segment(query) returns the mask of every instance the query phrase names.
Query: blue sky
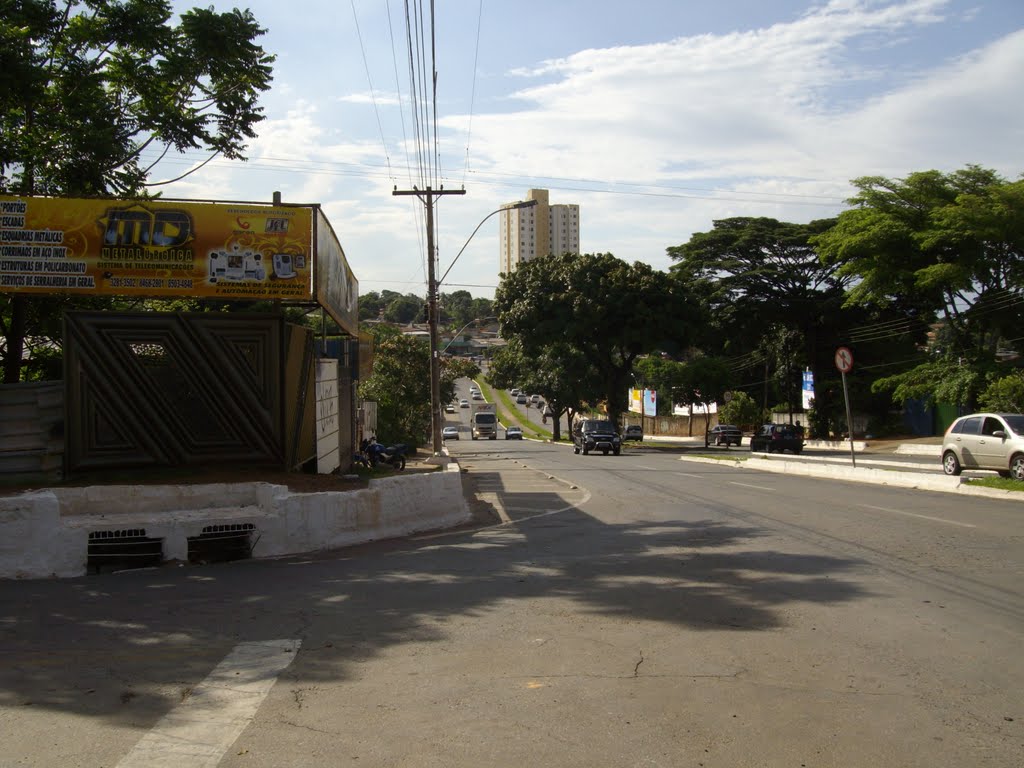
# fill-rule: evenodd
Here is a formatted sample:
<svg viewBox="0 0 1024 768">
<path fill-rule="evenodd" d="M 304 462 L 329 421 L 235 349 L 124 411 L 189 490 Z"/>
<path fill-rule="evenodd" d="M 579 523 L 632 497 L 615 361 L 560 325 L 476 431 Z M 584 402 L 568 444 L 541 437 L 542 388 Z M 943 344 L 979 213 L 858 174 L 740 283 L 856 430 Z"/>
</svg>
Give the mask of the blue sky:
<svg viewBox="0 0 1024 768">
<path fill-rule="evenodd" d="M 627 3 L 602 0 L 435 0 L 436 99 L 437 177 L 421 177 L 415 148 L 404 0 L 258 0 L 247 5 L 268 32 L 261 44 L 277 56 L 273 88 L 262 100 L 266 116 L 243 164 L 216 160 L 188 178 L 163 188 L 167 196 L 221 200 L 269 200 L 278 189 L 286 201 L 323 204 L 360 284 L 360 292 L 387 290 L 425 295 L 426 271 L 423 205 L 413 197 L 394 197 L 391 190 L 439 183 L 467 194 L 442 198 L 437 206 L 437 243 L 442 273 L 486 215 L 537 187 L 550 190 L 551 202 L 581 205 L 581 248 L 668 269 L 667 250 L 728 216 L 766 216 L 797 222 L 835 216 L 851 193 L 850 179 L 868 175 L 899 177 L 925 169 L 950 171 L 975 163 L 1017 179 L 1024 169 L 1024 3 L 1020 0 L 770 0 L 636 0 Z M 491 297 L 498 282 L 497 216 L 474 235 L 441 290 Z M 175 177 L 205 157 L 194 153 L 158 165 L 152 180 Z M 211 0 L 219 11 L 239 4 Z M 196 3 L 174 3 L 178 11 Z"/>
</svg>

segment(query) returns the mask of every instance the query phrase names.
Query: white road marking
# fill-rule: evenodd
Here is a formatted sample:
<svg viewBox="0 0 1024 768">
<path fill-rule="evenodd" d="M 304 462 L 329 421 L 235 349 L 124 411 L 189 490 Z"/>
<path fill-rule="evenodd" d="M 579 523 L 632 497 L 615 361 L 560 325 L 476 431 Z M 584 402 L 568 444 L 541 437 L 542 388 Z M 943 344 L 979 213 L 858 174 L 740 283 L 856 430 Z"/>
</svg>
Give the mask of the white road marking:
<svg viewBox="0 0 1024 768">
<path fill-rule="evenodd" d="M 728 484 L 740 486 L 753 489 L 768 491 L 775 491 L 776 489 L 768 487 L 761 486 L 743 483 L 731 481 Z"/>
<path fill-rule="evenodd" d="M 636 469 L 637 468 L 644 470 L 654 471 L 657 469 L 656 468 L 643 465 L 636 465 Z"/>
<path fill-rule="evenodd" d="M 301 640 L 272 640 L 260 642 L 241 643 L 193 690 L 188 698 L 176 706 L 155 725 L 115 767 L 123 768 L 216 768 L 224 754 L 250 723 L 281 672 L 293 661 L 301 644 Z"/>
<path fill-rule="evenodd" d="M 699 479 L 703 479 L 703 475 L 681 472 L 674 472 L 672 473 L 678 476 L 694 478 Z"/>
<path fill-rule="evenodd" d="M 930 516 L 907 512 L 900 510 L 893 509 L 863 504 L 859 505 L 864 508 L 885 512 L 904 515 L 927 520 L 944 523 L 967 528 L 975 528 L 975 525 Z"/>
</svg>

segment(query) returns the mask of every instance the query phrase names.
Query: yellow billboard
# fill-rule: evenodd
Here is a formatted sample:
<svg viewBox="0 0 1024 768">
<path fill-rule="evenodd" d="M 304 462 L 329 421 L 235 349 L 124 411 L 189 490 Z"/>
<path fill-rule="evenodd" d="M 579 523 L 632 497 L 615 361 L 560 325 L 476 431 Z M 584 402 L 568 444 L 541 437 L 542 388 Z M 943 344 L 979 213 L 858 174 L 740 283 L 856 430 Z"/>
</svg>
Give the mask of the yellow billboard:
<svg viewBox="0 0 1024 768">
<path fill-rule="evenodd" d="M 313 209 L 309 206 L 269 205 L 150 200 L 138 201 L 0 196 L 0 292 L 195 298 L 313 300 Z"/>
</svg>

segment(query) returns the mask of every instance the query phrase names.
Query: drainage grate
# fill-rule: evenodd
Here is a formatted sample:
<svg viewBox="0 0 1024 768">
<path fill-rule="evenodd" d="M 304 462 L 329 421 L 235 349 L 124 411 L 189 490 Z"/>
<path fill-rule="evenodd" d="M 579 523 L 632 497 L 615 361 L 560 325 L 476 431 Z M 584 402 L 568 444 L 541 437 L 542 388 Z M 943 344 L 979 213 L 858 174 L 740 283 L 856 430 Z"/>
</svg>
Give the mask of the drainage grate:
<svg viewBox="0 0 1024 768">
<path fill-rule="evenodd" d="M 255 532 L 255 525 L 251 523 L 236 523 L 205 526 L 199 536 L 188 537 L 188 562 L 197 563 L 226 562 L 250 558 L 254 544 L 252 537 Z"/>
<path fill-rule="evenodd" d="M 91 573 L 109 572 L 118 570 L 149 567 L 159 565 L 163 560 L 162 539 L 147 537 L 145 529 L 122 529 L 124 530 L 95 531 L 88 533 L 87 571 Z"/>
</svg>

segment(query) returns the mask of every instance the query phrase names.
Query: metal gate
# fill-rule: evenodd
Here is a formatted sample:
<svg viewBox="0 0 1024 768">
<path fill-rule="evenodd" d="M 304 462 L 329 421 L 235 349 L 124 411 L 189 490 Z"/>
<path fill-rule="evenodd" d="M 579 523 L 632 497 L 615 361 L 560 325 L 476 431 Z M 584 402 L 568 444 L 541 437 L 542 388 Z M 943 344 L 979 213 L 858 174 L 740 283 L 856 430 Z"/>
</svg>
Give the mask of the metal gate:
<svg viewBox="0 0 1024 768">
<path fill-rule="evenodd" d="M 289 347 L 312 345 L 307 329 L 288 328 L 281 317 L 238 313 L 147 313 L 69 312 L 64 317 L 66 472 L 120 467 L 200 465 L 230 463 L 290 467 L 301 457 L 306 442 L 299 433 L 313 431 L 312 418 L 306 419 L 310 357 Z M 301 360 L 297 370 L 285 372 L 284 360 Z"/>
</svg>

